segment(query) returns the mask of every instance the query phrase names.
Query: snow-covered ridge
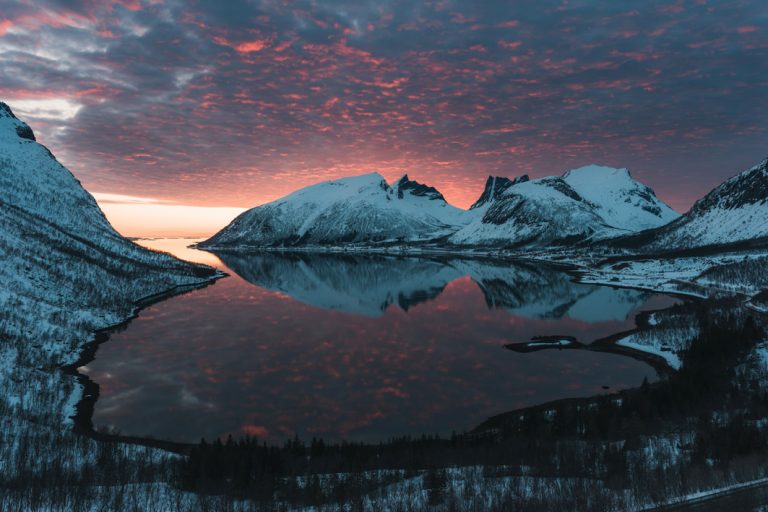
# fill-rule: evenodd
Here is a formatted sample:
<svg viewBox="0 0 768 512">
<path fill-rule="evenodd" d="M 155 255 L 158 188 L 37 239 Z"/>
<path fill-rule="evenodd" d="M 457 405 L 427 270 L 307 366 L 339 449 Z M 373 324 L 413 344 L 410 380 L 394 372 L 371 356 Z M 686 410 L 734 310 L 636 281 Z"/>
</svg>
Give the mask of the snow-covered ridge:
<svg viewBox="0 0 768 512">
<path fill-rule="evenodd" d="M 664 225 L 679 217 L 678 213 L 657 198 L 652 189 L 634 180 L 626 168 L 620 169 L 593 165 L 567 171 L 563 176 L 563 180 L 584 199 L 595 205 L 596 211 L 607 225 L 620 229 L 638 231 Z"/>
<path fill-rule="evenodd" d="M 12 138 L 12 132 L 14 132 L 18 138 L 36 141 L 35 135 L 30 127 L 22 121 L 18 119 L 7 104 L 0 102 L 0 133 L 4 133 L 6 137 Z"/>
<path fill-rule="evenodd" d="M 391 185 L 378 173 L 339 179 L 306 187 L 275 201 L 247 211 L 210 239 L 200 244 L 202 248 L 239 249 L 270 247 L 368 245 L 427 243 L 451 246 L 543 246 L 568 242 L 609 238 L 662 225 L 677 217 L 677 213 L 657 198 L 651 189 L 633 180 L 626 170 L 595 166 L 589 166 L 567 172 L 563 177 L 547 177 L 531 180 L 526 175 L 513 179 L 490 176 L 481 195 L 468 211 L 450 206 L 438 189 L 410 180 L 407 175 Z"/>
<path fill-rule="evenodd" d="M 709 246 L 718 246 L 768 238 L 768 157 L 758 164 L 730 178 L 695 203 L 689 212 L 672 222 L 662 227 L 617 241 L 620 245 L 629 247 L 644 252 L 663 252 Z"/>
<path fill-rule="evenodd" d="M 632 179 L 627 170 L 591 165 L 566 172 L 562 177 L 545 177 L 529 181 L 517 182 L 506 188 L 499 198 L 489 206 L 482 217 L 478 217 L 451 237 L 450 241 L 457 245 L 523 247 L 539 247 L 604 239 L 663 225 L 676 218 L 678 214 L 655 196 L 651 189 Z"/>
</svg>

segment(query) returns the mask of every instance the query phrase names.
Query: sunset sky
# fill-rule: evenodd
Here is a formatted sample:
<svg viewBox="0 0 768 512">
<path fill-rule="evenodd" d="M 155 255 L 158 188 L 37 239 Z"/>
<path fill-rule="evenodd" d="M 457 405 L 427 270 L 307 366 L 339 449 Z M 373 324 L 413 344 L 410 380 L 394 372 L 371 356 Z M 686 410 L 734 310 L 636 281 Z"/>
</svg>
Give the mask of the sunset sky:
<svg viewBox="0 0 768 512">
<path fill-rule="evenodd" d="M 451 203 L 466 208 L 480 193 L 487 174 L 547 176 L 590 163 L 625 167 L 680 211 L 724 179 L 768 156 L 768 4 L 764 1 L 432 1 L 163 1 L 159 0 L 87 1 L 0 0 L 0 95 L 97 199 L 123 234 L 210 234 L 246 207 L 255 206 L 317 181 L 378 170 L 390 181 L 405 173 L 440 189 Z"/>
</svg>

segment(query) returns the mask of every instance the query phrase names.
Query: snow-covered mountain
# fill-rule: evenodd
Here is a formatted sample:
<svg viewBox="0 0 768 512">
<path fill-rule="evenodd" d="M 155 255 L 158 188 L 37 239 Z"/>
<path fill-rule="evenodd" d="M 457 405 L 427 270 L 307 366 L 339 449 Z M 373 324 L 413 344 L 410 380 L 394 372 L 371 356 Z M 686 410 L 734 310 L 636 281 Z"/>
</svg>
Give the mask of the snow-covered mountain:
<svg viewBox="0 0 768 512">
<path fill-rule="evenodd" d="M 85 344 L 92 340 L 94 331 L 125 320 L 131 316 L 139 299 L 181 286 L 201 284 L 216 275 L 213 269 L 180 261 L 168 255 L 146 250 L 119 235 L 110 225 L 93 198 L 35 137 L 29 126 L 17 118 L 6 104 L 0 102 L 0 282 L 0 367 L 1 408 L 15 418 L 27 418 L 31 423 L 21 429 L 29 434 L 44 425 L 57 429 L 73 412 L 74 403 L 80 398 L 80 389 L 74 378 L 64 375 L 59 367 L 76 362 Z"/>
<path fill-rule="evenodd" d="M 368 245 L 422 242 L 444 242 L 456 246 L 498 246 L 511 247 L 540 246 L 609 238 L 661 226 L 679 215 L 657 198 L 651 189 L 633 180 L 626 169 L 614 169 L 595 165 L 569 171 L 562 177 L 549 177 L 531 180 L 526 175 L 513 179 L 490 176 L 481 195 L 468 211 L 450 206 L 437 190 L 404 177 L 391 186 L 377 173 L 319 183 L 243 213 L 228 226 L 208 240 L 199 244 L 200 248 L 239 249 L 266 247 Z"/>
<path fill-rule="evenodd" d="M 409 179 L 407 175 L 390 186 L 378 172 L 364 175 L 329 181 L 306 187 L 273 202 L 256 207 L 243 213 L 215 236 L 198 245 L 203 248 L 239 248 L 273 246 L 376 244 L 428 241 L 449 235 L 468 221 L 462 210 L 448 204 L 438 190 Z"/>
<path fill-rule="evenodd" d="M 591 165 L 565 172 L 562 179 L 584 199 L 596 207 L 596 211 L 606 224 L 617 229 L 631 231 L 639 231 L 657 227 L 668 223 L 679 217 L 679 214 L 662 201 L 658 199 L 652 189 L 633 179 L 626 168 L 619 169 L 594 165 Z"/>
<path fill-rule="evenodd" d="M 758 164 L 727 180 L 695 203 L 687 213 L 674 221 L 660 228 L 617 240 L 617 245 L 638 249 L 644 252 L 663 252 L 709 246 L 717 246 L 768 238 L 768 157 Z"/>
<path fill-rule="evenodd" d="M 507 187 L 481 217 L 477 217 L 450 237 L 449 241 L 456 245 L 526 247 L 534 246 L 539 247 L 588 240 L 604 239 L 663 225 L 676 218 L 678 214 L 655 196 L 651 189 L 632 179 L 627 170 L 592 165 L 566 172 L 562 177 L 547 177 L 526 181 L 519 181 Z"/>
</svg>

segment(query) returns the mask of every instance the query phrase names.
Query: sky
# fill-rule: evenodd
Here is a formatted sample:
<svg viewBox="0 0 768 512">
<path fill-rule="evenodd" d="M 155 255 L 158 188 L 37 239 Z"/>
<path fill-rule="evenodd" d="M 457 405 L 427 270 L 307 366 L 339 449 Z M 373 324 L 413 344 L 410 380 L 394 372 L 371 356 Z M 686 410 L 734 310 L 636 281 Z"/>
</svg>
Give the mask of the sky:
<svg viewBox="0 0 768 512">
<path fill-rule="evenodd" d="M 452 204 L 466 208 L 477 198 L 488 175 L 541 177 L 592 163 L 625 168 L 680 212 L 723 180 L 768 156 L 768 5 L 764 0 L 612 1 L 448 1 L 328 0 L 324 1 L 0 0 L 0 95 L 97 199 L 118 229 L 125 234 L 211 234 L 239 212 L 318 181 L 377 171 L 392 181 L 404 174 L 438 188 Z"/>
</svg>

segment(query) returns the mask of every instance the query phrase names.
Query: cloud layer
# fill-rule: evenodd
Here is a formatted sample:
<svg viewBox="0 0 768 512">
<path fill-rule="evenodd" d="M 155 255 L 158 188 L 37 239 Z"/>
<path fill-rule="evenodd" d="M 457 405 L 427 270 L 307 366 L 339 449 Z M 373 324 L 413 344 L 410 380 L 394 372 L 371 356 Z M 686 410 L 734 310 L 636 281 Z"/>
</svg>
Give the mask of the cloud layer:
<svg viewBox="0 0 768 512">
<path fill-rule="evenodd" d="M 768 154 L 764 116 L 768 103 L 768 10 L 762 0 L 649 2 L 534 1 L 270 1 L 50 0 L 12 3 L 0 12 L 0 96 L 31 122 L 39 136 L 91 190 L 205 205 L 252 206 L 318 180 L 377 170 L 391 180 L 406 172 L 441 189 L 449 200 L 463 207 L 474 201 L 487 174 L 542 176 L 592 162 L 627 167 L 680 209 L 723 179 Z"/>
</svg>

